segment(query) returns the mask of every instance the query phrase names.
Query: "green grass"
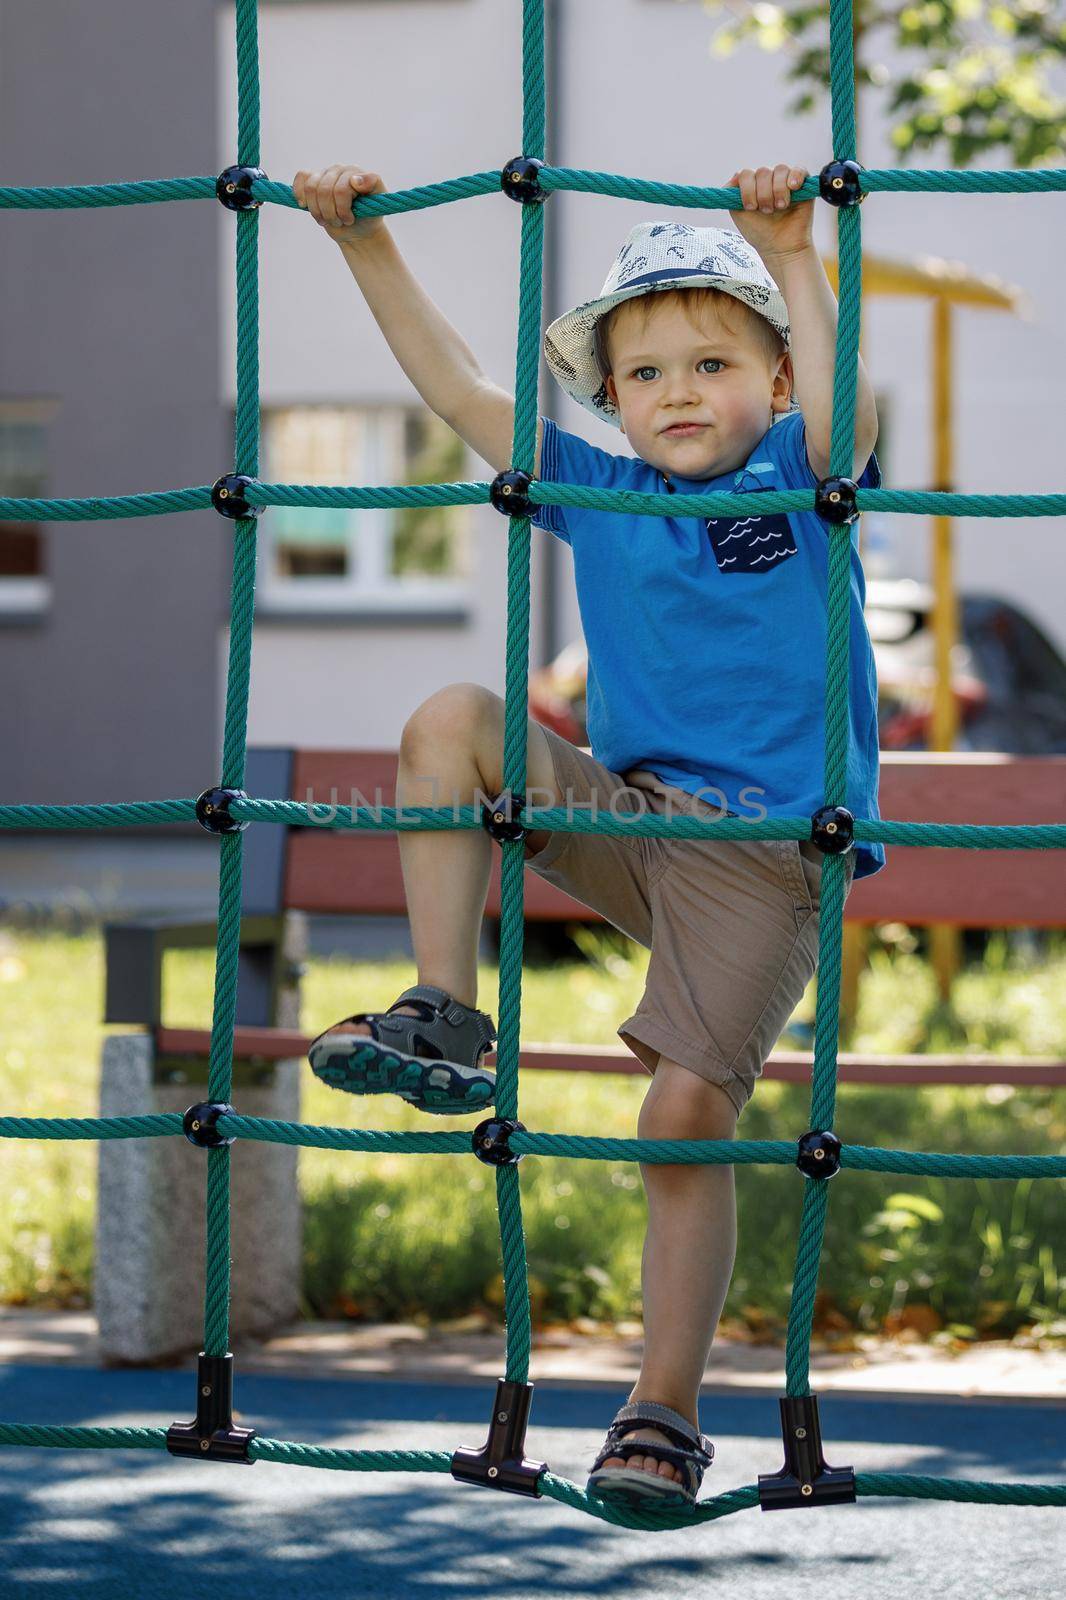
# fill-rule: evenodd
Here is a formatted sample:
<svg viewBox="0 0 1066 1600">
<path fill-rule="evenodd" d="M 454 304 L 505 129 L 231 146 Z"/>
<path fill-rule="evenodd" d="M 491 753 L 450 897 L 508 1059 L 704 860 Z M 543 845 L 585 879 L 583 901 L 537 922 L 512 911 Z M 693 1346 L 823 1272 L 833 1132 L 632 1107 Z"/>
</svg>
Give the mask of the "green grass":
<svg viewBox="0 0 1066 1600">
<path fill-rule="evenodd" d="M 946 1343 L 993 1337 L 1066 1338 L 1062 1181 L 926 1179 L 848 1172 L 833 1180 L 815 1328 L 845 1343 L 854 1333 L 911 1326 Z M 467 1159 L 300 1149 L 299 1176 L 305 1223 L 304 1309 L 309 1316 L 437 1321 L 484 1313 L 498 1324 L 503 1294 L 493 1172 Z M 1066 1039 L 1066 942 L 1057 936 L 1040 962 L 1011 956 L 1001 936 L 961 973 L 945 1006 L 915 936 L 887 924 L 874 942 L 849 1049 L 909 1053 L 1056 1054 Z M 104 951 L 98 928 L 0 924 L 0 1070 L 6 1115 L 96 1116 L 100 1053 L 103 1027 Z M 645 1199 L 636 1163 L 527 1157 L 520 1168 L 534 1322 L 638 1321 Z M 93 1142 L 7 1141 L 0 1221 L 0 1303 L 42 1306 L 91 1305 L 97 1145 Z M 903 1149 L 995 1153 L 1059 1153 L 1066 1144 L 1066 1090 L 987 1088 L 871 1088 L 839 1088 L 835 1130 L 846 1141 Z M 587 959 L 530 965 L 523 976 L 522 1037 L 533 1041 L 610 1043 L 642 994 L 649 953 L 618 934 L 575 930 Z M 736 1172 L 739 1232 L 737 1263 L 721 1328 L 755 1337 L 779 1337 L 787 1317 L 803 1182 L 794 1168 L 739 1167 Z M 632 1137 L 649 1079 L 531 1071 L 521 1076 L 521 1118 L 532 1129 Z M 314 959 L 304 979 L 302 1028 L 314 1034 L 356 1009 L 382 1009 L 417 977 L 413 964 Z M 330 1126 L 424 1130 L 427 1118 L 394 1096 L 354 1098 L 321 1085 L 306 1068 L 301 1120 Z M 210 1026 L 214 951 L 175 951 L 165 958 L 165 1023 Z M 794 1138 L 807 1127 L 808 1088 L 763 1080 L 737 1128 L 740 1139 Z M 498 970 L 481 966 L 478 1003 L 498 1020 Z M 815 989 L 812 983 L 792 1022 L 813 1022 Z M 433 1117 L 434 1130 L 471 1127 L 470 1118 Z"/>
</svg>

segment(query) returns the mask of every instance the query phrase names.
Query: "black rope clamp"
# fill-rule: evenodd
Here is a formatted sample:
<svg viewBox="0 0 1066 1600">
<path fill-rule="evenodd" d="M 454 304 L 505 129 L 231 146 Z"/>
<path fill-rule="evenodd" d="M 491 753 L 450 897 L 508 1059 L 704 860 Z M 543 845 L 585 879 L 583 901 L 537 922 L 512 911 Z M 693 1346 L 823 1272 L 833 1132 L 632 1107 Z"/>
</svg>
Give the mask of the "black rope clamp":
<svg viewBox="0 0 1066 1600">
<path fill-rule="evenodd" d="M 509 469 L 498 474 L 490 484 L 490 500 L 494 507 L 505 515 L 512 517 L 528 516 L 531 508 L 531 504 L 528 497 L 528 489 L 533 480 L 531 475 L 518 469 Z"/>
<path fill-rule="evenodd" d="M 530 1497 L 541 1497 L 540 1474 L 547 1470 L 547 1463 L 525 1458 L 525 1435 L 534 1384 L 498 1380 L 487 1440 L 481 1450 L 458 1448 L 453 1454 L 450 1471 L 456 1479 Z"/>
<path fill-rule="evenodd" d="M 857 484 L 853 480 L 843 477 L 830 477 L 819 481 L 815 493 L 815 512 L 824 519 L 834 524 L 849 524 L 857 520 L 861 514 L 856 503 Z"/>
<path fill-rule="evenodd" d="M 235 1115 L 235 1109 L 230 1103 L 210 1102 L 200 1102 L 189 1107 L 183 1115 L 183 1132 L 189 1141 L 201 1148 L 218 1148 L 234 1144 L 236 1135 L 225 1135 L 217 1129 L 217 1119 L 223 1115 Z"/>
<path fill-rule="evenodd" d="M 819 1504 L 851 1503 L 856 1501 L 854 1467 L 831 1468 L 825 1463 L 820 1432 L 817 1395 L 780 1397 L 781 1415 L 785 1460 L 782 1471 L 771 1475 L 760 1474 L 758 1479 L 760 1503 L 763 1510 L 803 1507 Z"/>
<path fill-rule="evenodd" d="M 497 842 L 509 842 L 524 839 L 528 830 L 518 815 L 525 804 L 525 794 L 513 795 L 511 791 L 506 789 L 490 804 L 482 803 L 481 814 L 482 824 Z"/>
<path fill-rule="evenodd" d="M 219 478 L 212 487 L 210 492 L 212 504 L 219 513 L 231 519 L 259 517 L 265 509 L 263 505 L 250 504 L 245 497 L 245 489 L 256 481 L 253 477 L 242 474 L 227 474 Z"/>
<path fill-rule="evenodd" d="M 517 156 L 508 161 L 501 172 L 500 181 L 501 189 L 518 203 L 544 204 L 550 192 L 540 188 L 539 174 L 545 163 L 539 159 Z"/>
<path fill-rule="evenodd" d="M 258 167 L 235 165 L 223 170 L 216 180 L 216 196 L 226 208 L 237 211 L 259 208 L 263 202 L 252 195 L 252 184 L 255 179 L 267 179 L 266 171 Z"/>
<path fill-rule="evenodd" d="M 472 1132 L 472 1149 L 482 1162 L 496 1166 L 515 1165 L 522 1159 L 522 1153 L 514 1151 L 510 1148 L 508 1141 L 512 1133 L 526 1130 L 525 1125 L 516 1119 L 502 1118 L 489 1118 L 480 1123 Z"/>
<path fill-rule="evenodd" d="M 863 202 L 867 196 L 860 186 L 860 174 L 867 170 L 853 158 L 828 163 L 819 173 L 819 191 L 822 199 L 837 207 L 849 207 Z"/>
<path fill-rule="evenodd" d="M 853 814 L 843 806 L 822 808 L 812 815 L 810 840 L 825 854 L 844 854 L 853 847 L 853 835 L 854 821 Z"/>
<path fill-rule="evenodd" d="M 255 1436 L 255 1429 L 235 1427 L 232 1420 L 233 1355 L 209 1356 L 200 1351 L 198 1357 L 197 1396 L 197 1415 L 194 1423 L 172 1423 L 166 1434 L 167 1450 L 174 1455 L 203 1459 L 255 1464 L 248 1454 L 249 1443 Z"/>
<path fill-rule="evenodd" d="M 231 834 L 245 830 L 249 824 L 248 819 L 240 820 L 231 816 L 228 807 L 233 800 L 248 800 L 249 796 L 245 791 L 233 788 L 215 787 L 203 792 L 195 802 L 195 818 L 207 831 L 217 834 Z"/>
<path fill-rule="evenodd" d="M 810 1130 L 798 1140 L 796 1164 L 806 1176 L 817 1179 L 831 1179 L 840 1169 L 841 1141 L 832 1131 Z"/>
</svg>

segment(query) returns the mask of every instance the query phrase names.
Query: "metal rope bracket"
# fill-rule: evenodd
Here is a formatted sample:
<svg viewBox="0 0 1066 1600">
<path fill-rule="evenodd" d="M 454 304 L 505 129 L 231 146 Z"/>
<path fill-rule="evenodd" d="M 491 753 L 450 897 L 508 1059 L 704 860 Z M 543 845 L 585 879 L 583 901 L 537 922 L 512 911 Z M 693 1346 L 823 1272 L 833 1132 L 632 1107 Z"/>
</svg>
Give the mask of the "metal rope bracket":
<svg viewBox="0 0 1066 1600">
<path fill-rule="evenodd" d="M 203 1459 L 256 1464 L 248 1454 L 248 1445 L 255 1436 L 255 1430 L 235 1427 L 232 1420 L 233 1355 L 210 1356 L 202 1351 L 198 1354 L 197 1415 L 193 1423 L 173 1423 L 166 1434 L 167 1451 L 175 1455 Z"/>
<path fill-rule="evenodd" d="M 266 171 L 256 166 L 234 165 L 223 170 L 216 180 L 216 198 L 228 209 L 239 211 L 259 208 L 263 203 L 252 195 L 252 182 L 257 179 L 267 179 Z"/>
<path fill-rule="evenodd" d="M 236 1136 L 224 1134 L 217 1129 L 218 1117 L 225 1115 L 237 1115 L 232 1104 L 221 1102 L 201 1102 L 190 1106 L 183 1115 L 183 1131 L 188 1141 L 201 1148 L 218 1148 L 233 1145 Z"/>
<path fill-rule="evenodd" d="M 459 1448 L 453 1454 L 450 1471 L 457 1480 L 531 1497 L 541 1497 L 540 1474 L 547 1470 L 547 1463 L 525 1458 L 525 1433 L 534 1385 L 499 1379 L 497 1383 L 495 1399 L 488 1437 L 481 1450 Z"/>
<path fill-rule="evenodd" d="M 850 810 L 842 806 L 827 806 L 820 809 L 812 815 L 810 839 L 824 854 L 843 854 L 852 848 L 854 840 L 854 818 Z"/>
<path fill-rule="evenodd" d="M 249 825 L 248 820 L 241 820 L 233 817 L 228 809 L 232 800 L 246 800 L 250 798 L 244 790 L 227 787 L 215 787 L 201 793 L 195 804 L 195 818 L 205 830 L 217 834 L 226 834 L 244 831 Z"/>
<path fill-rule="evenodd" d="M 523 517 L 529 515 L 531 506 L 528 496 L 528 490 L 533 479 L 531 475 L 519 469 L 510 469 L 497 474 L 490 486 L 490 499 L 493 506 L 504 515 L 511 517 Z"/>
<path fill-rule="evenodd" d="M 818 178 L 820 197 L 836 207 L 843 208 L 863 203 L 867 193 L 861 189 L 860 174 L 866 170 L 860 163 L 853 159 L 829 162 L 819 173 Z"/>
<path fill-rule="evenodd" d="M 224 474 L 213 485 L 210 492 L 212 504 L 221 515 L 234 520 L 261 516 L 266 507 L 249 503 L 245 496 L 245 489 L 257 481 L 248 474 Z"/>
<path fill-rule="evenodd" d="M 549 196 L 549 191 L 541 189 L 539 182 L 539 174 L 545 164 L 542 160 L 533 157 L 517 156 L 508 161 L 501 171 L 500 180 L 501 189 L 516 202 L 527 204 L 543 204 Z"/>
<path fill-rule="evenodd" d="M 474 1154 L 485 1163 L 496 1166 L 516 1165 L 525 1153 L 512 1150 L 509 1144 L 510 1135 L 517 1131 L 526 1132 L 526 1126 L 517 1119 L 493 1117 L 485 1120 L 474 1129 L 472 1136 L 472 1146 Z"/>
<path fill-rule="evenodd" d="M 857 485 L 855 481 L 844 477 L 829 477 L 819 481 L 815 493 L 815 512 L 829 523 L 841 525 L 855 522 L 861 514 L 856 502 Z"/>
<path fill-rule="evenodd" d="M 853 1467 L 831 1468 L 824 1461 L 820 1431 L 817 1395 L 780 1397 L 785 1462 L 781 1471 L 775 1474 L 760 1474 L 758 1481 L 761 1509 L 767 1510 L 853 1502 L 857 1499 Z"/>
<path fill-rule="evenodd" d="M 490 804 L 482 803 L 481 814 L 482 823 L 491 836 L 499 842 L 515 841 L 524 839 L 528 831 L 519 815 L 525 804 L 525 794 L 516 795 L 506 789 Z"/>
</svg>

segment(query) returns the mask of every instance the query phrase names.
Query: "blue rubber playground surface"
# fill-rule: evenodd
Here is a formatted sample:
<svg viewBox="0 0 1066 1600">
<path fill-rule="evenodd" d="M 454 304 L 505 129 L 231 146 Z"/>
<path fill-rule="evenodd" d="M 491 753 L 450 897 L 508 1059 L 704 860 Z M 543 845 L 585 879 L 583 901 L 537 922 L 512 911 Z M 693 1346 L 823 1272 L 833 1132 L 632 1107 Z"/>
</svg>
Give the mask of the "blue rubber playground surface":
<svg viewBox="0 0 1066 1600">
<path fill-rule="evenodd" d="M 813 1593 L 884 1600 L 932 1594 L 943 1600 L 1061 1600 L 1066 1588 L 1066 1513 L 1061 1509 L 879 1498 L 813 1509 L 747 1510 L 688 1529 L 649 1532 L 619 1528 L 559 1504 L 462 1484 L 446 1473 L 349 1472 L 258 1462 L 251 1466 L 189 1461 L 156 1451 L 0 1447 L 0 1595 L 5 1600 L 237 1600 L 430 1600 L 456 1596 L 527 1600 L 724 1595 L 773 1600 Z M 985 1480 L 1066 1483 L 1066 1405 L 1054 1402 L 903 1400 L 825 1394 L 818 1403 L 829 1465 Z M 345 1381 L 237 1373 L 234 1420 L 264 1436 L 348 1448 L 452 1450 L 483 1445 L 494 1387 L 361 1378 Z M 5 1422 L 163 1427 L 194 1414 L 194 1363 L 185 1371 L 11 1365 L 0 1369 L 0 1416 Z M 704 1393 L 700 1424 L 716 1443 L 716 1461 L 704 1476 L 704 1497 L 752 1483 L 783 1461 L 776 1394 Z M 607 1424 L 629 1392 L 535 1385 L 526 1454 L 582 1487 Z"/>
</svg>

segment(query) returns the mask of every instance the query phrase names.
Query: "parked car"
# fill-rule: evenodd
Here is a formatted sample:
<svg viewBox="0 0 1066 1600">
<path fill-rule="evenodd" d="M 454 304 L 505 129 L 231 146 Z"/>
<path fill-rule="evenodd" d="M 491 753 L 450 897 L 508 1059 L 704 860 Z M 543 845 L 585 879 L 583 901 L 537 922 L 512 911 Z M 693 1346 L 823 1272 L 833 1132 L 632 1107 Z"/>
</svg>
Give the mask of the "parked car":
<svg viewBox="0 0 1066 1600">
<path fill-rule="evenodd" d="M 1066 662 L 1041 629 L 1012 602 L 994 595 L 969 593 L 958 596 L 959 637 L 952 654 L 952 684 L 958 713 L 957 750 L 997 750 L 1017 754 L 1066 753 Z M 931 587 L 913 580 L 880 580 L 867 583 L 865 616 L 874 649 L 879 691 L 879 742 L 883 749 L 918 750 L 927 748 L 935 677 Z"/>
<path fill-rule="evenodd" d="M 952 686 L 959 714 L 955 748 L 959 750 L 997 750 L 1018 754 L 1066 753 L 1066 662 L 1039 627 L 1010 601 L 993 595 L 973 593 L 959 595 L 959 638 L 952 652 Z M 933 594 L 929 585 L 910 579 L 867 581 L 865 616 L 873 647 L 878 681 L 879 744 L 885 750 L 925 750 L 932 718 L 935 657 L 931 618 Z M 580 746 L 587 745 L 586 708 L 587 651 L 582 640 L 570 642 L 549 665 L 530 674 L 529 692 L 530 716 Z"/>
</svg>

